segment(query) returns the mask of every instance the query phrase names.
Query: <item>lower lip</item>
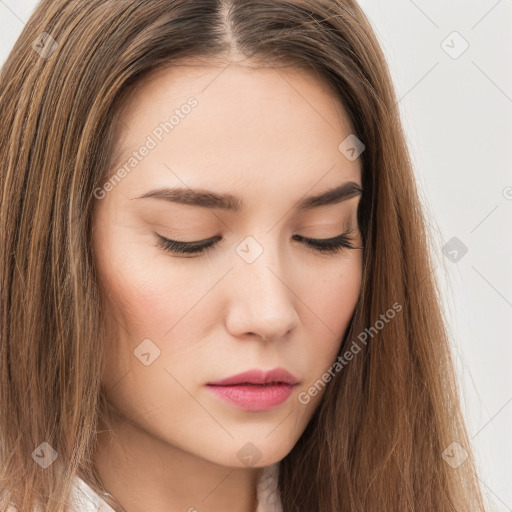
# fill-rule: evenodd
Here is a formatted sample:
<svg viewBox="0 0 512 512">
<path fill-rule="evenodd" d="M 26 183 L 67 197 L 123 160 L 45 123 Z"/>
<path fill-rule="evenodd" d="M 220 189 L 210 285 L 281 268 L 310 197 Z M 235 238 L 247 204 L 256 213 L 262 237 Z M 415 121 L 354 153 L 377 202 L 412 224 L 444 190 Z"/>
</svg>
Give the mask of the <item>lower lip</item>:
<svg viewBox="0 0 512 512">
<path fill-rule="evenodd" d="M 281 383 L 269 385 L 246 385 L 248 384 L 223 386 L 213 385 L 207 385 L 209 389 L 223 399 L 247 411 L 264 411 L 283 403 L 292 393 L 294 386 L 289 384 Z"/>
</svg>

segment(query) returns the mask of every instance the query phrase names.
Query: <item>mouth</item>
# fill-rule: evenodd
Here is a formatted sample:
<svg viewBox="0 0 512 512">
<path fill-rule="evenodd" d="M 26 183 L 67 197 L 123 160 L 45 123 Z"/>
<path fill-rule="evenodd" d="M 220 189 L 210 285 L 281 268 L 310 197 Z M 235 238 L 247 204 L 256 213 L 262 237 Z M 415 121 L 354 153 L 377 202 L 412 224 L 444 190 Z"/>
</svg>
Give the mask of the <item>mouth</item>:
<svg viewBox="0 0 512 512">
<path fill-rule="evenodd" d="M 229 403 L 247 411 L 265 411 L 277 406 L 287 400 L 290 396 L 295 386 L 290 384 L 279 382 L 262 384 L 244 383 L 229 385 L 208 385 L 208 388 L 215 394 Z"/>
<path fill-rule="evenodd" d="M 299 382 L 292 374 L 280 368 L 267 372 L 257 369 L 220 380 L 207 383 L 207 388 L 219 397 L 230 404 L 247 411 L 263 411 L 268 410 L 286 401 L 292 393 L 294 388 Z"/>
</svg>

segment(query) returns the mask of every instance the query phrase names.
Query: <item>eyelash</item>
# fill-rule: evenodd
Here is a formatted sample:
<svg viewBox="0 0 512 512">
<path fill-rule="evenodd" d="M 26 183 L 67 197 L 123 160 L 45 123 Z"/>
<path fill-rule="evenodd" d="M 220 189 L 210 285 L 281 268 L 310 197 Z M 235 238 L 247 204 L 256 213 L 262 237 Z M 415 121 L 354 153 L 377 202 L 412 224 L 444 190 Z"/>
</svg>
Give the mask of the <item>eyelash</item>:
<svg viewBox="0 0 512 512">
<path fill-rule="evenodd" d="M 312 239 L 303 237 L 300 235 L 294 235 L 293 238 L 299 241 L 303 241 L 305 245 L 320 253 L 329 255 L 337 253 L 344 249 L 358 249 L 363 248 L 357 246 L 352 243 L 355 239 L 352 235 L 355 230 L 351 229 L 344 233 L 329 239 Z M 178 254 L 192 255 L 206 253 L 213 249 L 216 243 L 222 237 L 218 236 L 204 241 L 192 242 L 182 242 L 168 239 L 156 233 L 155 234 L 158 238 L 157 245 L 166 251 Z"/>
</svg>

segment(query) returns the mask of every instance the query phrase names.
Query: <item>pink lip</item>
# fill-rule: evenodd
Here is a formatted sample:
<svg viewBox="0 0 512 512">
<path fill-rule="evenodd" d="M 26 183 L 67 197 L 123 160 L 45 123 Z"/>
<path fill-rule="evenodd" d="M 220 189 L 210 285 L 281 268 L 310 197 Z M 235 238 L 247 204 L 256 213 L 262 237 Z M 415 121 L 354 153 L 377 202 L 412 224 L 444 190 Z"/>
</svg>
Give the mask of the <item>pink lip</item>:
<svg viewBox="0 0 512 512">
<path fill-rule="evenodd" d="M 291 394 L 298 381 L 292 374 L 281 368 L 277 368 L 268 372 L 256 369 L 252 370 L 223 379 L 207 383 L 209 389 L 223 399 L 245 410 L 252 411 L 260 411 L 267 410 L 285 401 Z"/>
</svg>

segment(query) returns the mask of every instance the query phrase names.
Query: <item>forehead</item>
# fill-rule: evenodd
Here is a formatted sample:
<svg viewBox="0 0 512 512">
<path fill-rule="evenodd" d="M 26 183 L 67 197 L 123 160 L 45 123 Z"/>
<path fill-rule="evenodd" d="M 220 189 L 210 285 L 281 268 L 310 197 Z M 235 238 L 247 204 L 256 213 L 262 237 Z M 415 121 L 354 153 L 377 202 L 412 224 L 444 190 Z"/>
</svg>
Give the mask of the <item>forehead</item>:
<svg viewBox="0 0 512 512">
<path fill-rule="evenodd" d="M 213 183 L 218 190 L 226 190 L 225 182 L 255 190 L 268 184 L 283 194 L 296 188 L 300 196 L 317 181 L 323 180 L 325 188 L 349 180 L 360 183 L 360 159 L 349 161 L 338 147 L 353 132 L 350 120 L 341 102 L 327 84 L 309 72 L 294 68 L 266 68 L 235 64 L 213 65 L 182 63 L 152 73 L 139 82 L 131 92 L 119 114 L 121 124 L 116 146 L 116 159 L 111 171 L 126 163 L 131 154 L 151 139 L 155 145 L 129 178 L 133 185 L 138 175 L 138 183 L 158 186 L 162 180 L 183 186 L 204 187 Z M 185 108 L 193 97 L 195 106 Z"/>
<path fill-rule="evenodd" d="M 137 120 L 141 129 L 150 127 L 140 123 L 144 117 L 150 119 L 153 113 L 160 120 L 184 103 L 192 95 L 200 102 L 202 114 L 201 119 L 205 121 L 213 114 L 223 113 L 220 117 L 208 119 L 225 128 L 230 125 L 235 129 L 248 120 L 252 121 L 247 127 L 263 127 L 258 121 L 265 121 L 269 131 L 285 126 L 289 128 L 294 119 L 307 119 L 311 122 L 310 134 L 319 127 L 348 134 L 353 132 L 350 120 L 341 102 L 330 85 L 310 71 L 289 67 L 280 68 L 237 63 L 215 64 L 198 63 L 186 61 L 152 71 L 142 79 L 129 92 L 120 114 L 123 121 L 133 130 L 132 121 Z M 255 110 L 260 114 L 254 118 Z"/>
</svg>

